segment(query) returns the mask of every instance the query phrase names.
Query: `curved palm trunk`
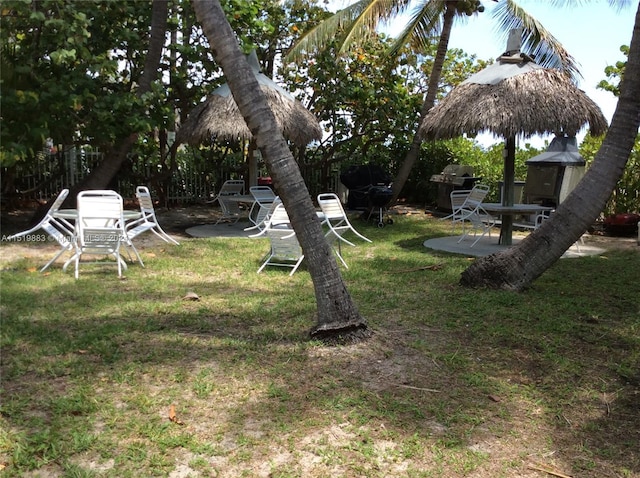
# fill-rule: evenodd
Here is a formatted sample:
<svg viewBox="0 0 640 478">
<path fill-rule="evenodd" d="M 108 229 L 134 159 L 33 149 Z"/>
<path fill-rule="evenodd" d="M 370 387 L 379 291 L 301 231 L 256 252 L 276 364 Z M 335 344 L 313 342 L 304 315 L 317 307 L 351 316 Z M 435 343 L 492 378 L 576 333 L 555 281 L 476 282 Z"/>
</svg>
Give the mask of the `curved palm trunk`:
<svg viewBox="0 0 640 478">
<path fill-rule="evenodd" d="M 514 290 L 523 290 L 542 274 L 577 240 L 599 215 L 623 172 L 636 138 L 640 124 L 640 5 L 636 17 L 626 68 L 621 85 L 620 98 L 609 130 L 593 164 L 577 187 L 559 207 L 554 215 L 518 245 L 503 252 L 479 259 L 462 273 L 461 284 L 467 286 L 478 286 Z"/>
<path fill-rule="evenodd" d="M 434 63 L 429 79 L 427 94 L 421 110 L 420 117 L 410 148 L 393 182 L 392 187 L 393 193 L 391 203 L 395 203 L 410 174 L 413 167 L 419 156 L 422 141 L 418 134 L 418 130 L 423 119 L 434 105 L 442 72 L 444 65 L 454 18 L 456 12 L 455 6 L 448 2 L 447 3 L 443 19 L 443 26 Z"/>
<path fill-rule="evenodd" d="M 317 305 L 317 324 L 311 332 L 312 336 L 326 340 L 351 340 L 367 337 L 367 325 L 353 302 L 340 273 L 331 249 L 324 237 L 323 231 L 301 173 L 268 105 L 267 101 L 238 44 L 218 0 L 192 0 L 195 12 L 211 45 L 215 58 L 222 68 L 235 101 L 259 147 L 284 204 L 304 253 L 314 286 Z"/>
<path fill-rule="evenodd" d="M 150 90 L 153 82 L 157 79 L 159 66 L 164 45 L 168 11 L 168 0 L 153 0 L 149 48 L 145 61 L 143 72 L 138 83 L 137 96 L 141 96 Z M 72 189 L 69 197 L 75 198 L 78 191 L 89 189 L 105 189 L 119 171 L 131 148 L 139 138 L 136 132 L 121 140 L 116 150 L 105 157 L 98 167 Z"/>
</svg>

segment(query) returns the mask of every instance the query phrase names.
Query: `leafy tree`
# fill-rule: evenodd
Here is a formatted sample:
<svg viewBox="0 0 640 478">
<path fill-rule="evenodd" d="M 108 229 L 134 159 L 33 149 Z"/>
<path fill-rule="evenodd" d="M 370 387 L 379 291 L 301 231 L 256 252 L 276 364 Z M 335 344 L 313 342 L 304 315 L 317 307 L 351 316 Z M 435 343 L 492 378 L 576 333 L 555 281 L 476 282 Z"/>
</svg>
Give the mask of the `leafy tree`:
<svg viewBox="0 0 640 478">
<path fill-rule="evenodd" d="M 619 97 L 620 93 L 619 84 L 624 72 L 627 61 L 617 61 L 614 65 L 610 65 L 605 68 L 605 75 L 607 76 L 607 80 L 599 81 L 598 88 L 608 91 L 614 94 L 614 96 Z M 626 45 L 621 45 L 620 50 L 627 58 L 629 54 L 629 47 Z"/>
<path fill-rule="evenodd" d="M 52 138 L 54 144 L 64 146 L 89 142 L 109 153 L 120 139 L 151 129 L 153 112 L 151 77 L 157 70 L 160 50 L 156 47 L 157 54 L 148 51 L 151 2 L 95 2 L 44 0 L 40 2 L 3 2 L 1 21 L 3 76 L 2 112 L 3 120 L 1 153 L 2 167 L 12 166 L 18 161 L 29 161 L 42 149 L 46 138 Z M 166 7 L 166 1 L 153 3 L 158 7 Z M 164 99 L 163 90 L 155 90 L 155 94 Z M 148 76 L 142 76 L 146 60 Z"/>
<path fill-rule="evenodd" d="M 598 151 L 592 164 L 582 180 L 569 196 L 559 205 L 556 212 L 536 230 L 517 245 L 503 252 L 479 259 L 462 273 L 461 284 L 469 286 L 483 286 L 506 289 L 521 290 L 527 287 L 556 261 L 584 232 L 598 217 L 624 171 L 637 138 L 640 124 L 640 4 L 636 16 L 627 62 L 620 86 L 620 98 L 610 126 L 602 145 Z"/>
<path fill-rule="evenodd" d="M 168 146 L 167 131 L 175 130 L 175 112 L 185 115 L 209 91 L 219 85 L 221 72 L 208 49 L 207 40 L 197 27 L 190 2 L 184 0 L 133 2 L 125 0 L 88 2 L 80 0 L 46 0 L 30 2 L 8 0 L 2 3 L 0 20 L 2 100 L 2 127 L 0 141 L 0 165 L 9 169 L 18 162 L 35 161 L 50 137 L 58 148 L 79 144 L 90 144 L 104 152 L 106 160 L 82 187 L 102 187 L 107 185 L 127 157 L 138 157 L 163 165 L 158 180 L 169 175 L 176 162 L 167 162 Z M 227 2 L 224 6 L 235 13 L 231 17 L 247 48 L 256 41 L 267 41 L 271 28 L 264 12 L 282 10 L 277 1 L 265 0 L 261 2 Z M 3 174 L 3 191 L 12 191 L 11 174 Z M 150 41 L 153 37 L 159 42 L 152 48 Z M 157 36 L 151 33 L 160 24 Z M 159 60 L 154 67 L 148 62 Z"/>
<path fill-rule="evenodd" d="M 295 231 L 304 252 L 314 286 L 317 303 L 317 323 L 312 332 L 312 336 L 329 340 L 349 338 L 361 338 L 366 335 L 367 326 L 348 292 L 331 249 L 325 238 L 307 189 L 291 152 L 277 125 L 275 118 L 242 52 L 238 46 L 237 40 L 226 18 L 218 0 L 192 0 L 196 14 L 210 43 L 216 58 L 222 67 L 235 100 L 253 135 L 290 217 Z"/>
<path fill-rule="evenodd" d="M 73 144 L 76 138 L 91 137 L 98 146 L 106 145 L 124 130 L 139 127 L 139 117 L 133 113 L 133 102 L 126 84 L 131 69 L 119 70 L 118 63 L 126 60 L 126 52 L 118 48 L 122 45 L 140 48 L 140 38 L 132 34 L 129 28 L 116 28 L 127 18 L 149 17 L 149 4 L 135 2 L 117 6 L 113 3 L 75 2 L 46 0 L 38 3 L 16 2 L 3 2 L 0 33 L 2 40 L 2 111 L 3 117 L 1 161 L 4 167 L 31 157 L 43 147 L 45 138 L 50 137 L 58 144 Z M 136 68 L 137 63 L 131 58 L 126 67 Z"/>
<path fill-rule="evenodd" d="M 636 138 L 635 144 L 622 177 L 618 182 L 604 210 L 605 215 L 629 212 L 640 212 L 640 136 Z M 607 78 L 599 83 L 598 87 L 620 97 L 620 81 L 623 77 L 627 61 L 624 61 L 618 61 L 613 65 L 607 66 L 604 71 Z M 589 165 L 601 144 L 602 139 L 592 138 L 588 136 L 581 146 L 581 151 Z M 629 46 L 621 45 L 620 50 L 626 58 L 629 54 Z"/>
<path fill-rule="evenodd" d="M 605 217 L 619 213 L 640 212 L 640 135 L 638 135 L 630 154 L 624 172 L 618 181 L 602 212 Z M 580 153 L 585 159 L 587 164 L 587 168 L 591 167 L 598 151 L 601 147 L 603 142 L 603 138 L 597 138 L 587 135 L 580 146 Z"/>
<path fill-rule="evenodd" d="M 436 59 L 429 75 L 429 84 L 418 122 L 412 129 L 414 135 L 409 149 L 393 183 L 394 196 L 393 201 L 397 199 L 419 155 L 421 140 L 417 134 L 419 124 L 435 103 L 451 31 L 455 20 L 484 11 L 482 4 L 476 0 L 422 0 L 415 5 L 412 17 L 405 30 L 400 36 L 393 51 L 397 51 L 408 42 L 418 52 L 431 42 L 434 34 L 439 35 Z M 380 21 L 387 20 L 406 10 L 410 3 L 404 0 L 392 2 L 380 0 L 361 0 L 338 12 L 304 35 L 298 43 L 288 54 L 288 58 L 294 60 L 304 53 L 324 48 L 339 32 L 343 32 L 339 37 L 341 46 L 340 51 L 344 52 L 372 35 Z M 573 75 L 577 72 L 574 60 L 545 28 L 514 1 L 504 0 L 495 12 L 499 28 L 505 33 L 516 27 L 522 27 L 524 38 L 523 43 L 525 52 L 538 56 L 540 65 L 564 68 Z"/>
<path fill-rule="evenodd" d="M 338 56 L 336 44 L 320 52 L 311 59 L 306 59 L 283 68 L 284 79 L 325 126 L 326 134 L 322 141 L 308 152 L 300 167 L 322 171 L 320 189 L 327 191 L 329 174 L 339 166 L 343 169 L 352 164 L 376 163 L 394 175 L 411 140 L 411 132 L 422 101 L 425 72 L 430 70 L 433 60 L 433 48 L 427 54 L 418 56 L 409 51 L 403 52 L 398 66 L 388 62 L 386 53 L 392 41 L 384 36 L 374 35 L 362 47 Z M 442 90 L 448 90 L 468 76 L 486 65 L 460 50 L 452 50 L 447 54 L 442 81 Z M 417 184 L 422 184 L 423 177 L 413 176 L 404 196 L 411 200 L 420 195 Z"/>
</svg>

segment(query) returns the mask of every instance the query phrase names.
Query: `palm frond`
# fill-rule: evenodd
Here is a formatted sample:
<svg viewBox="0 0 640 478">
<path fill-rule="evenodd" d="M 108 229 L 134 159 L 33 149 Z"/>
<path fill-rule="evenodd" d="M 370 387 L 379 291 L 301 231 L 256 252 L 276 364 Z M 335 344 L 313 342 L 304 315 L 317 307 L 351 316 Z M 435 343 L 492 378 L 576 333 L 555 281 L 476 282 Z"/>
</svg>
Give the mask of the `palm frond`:
<svg viewBox="0 0 640 478">
<path fill-rule="evenodd" d="M 410 42 L 417 52 L 424 52 L 427 46 L 435 36 L 439 35 L 442 25 L 442 15 L 444 11 L 445 5 L 443 1 L 426 0 L 416 6 L 413 10 L 410 18 L 405 27 L 393 43 L 389 51 L 389 55 L 396 55 L 404 45 Z"/>
<path fill-rule="evenodd" d="M 306 54 L 323 49 L 340 33 L 340 52 L 344 53 L 362 40 L 375 33 L 376 29 L 381 21 L 386 20 L 404 11 L 408 6 L 410 0 L 360 0 L 337 12 L 303 35 L 289 51 L 285 56 L 285 61 L 296 61 Z"/>
<path fill-rule="evenodd" d="M 364 39 L 368 38 L 375 33 L 380 22 L 388 19 L 402 12 L 408 7 L 409 0 L 370 0 L 368 4 L 354 20 L 351 24 L 346 26 L 344 35 L 341 41 L 340 53 L 344 53 Z"/>
<path fill-rule="evenodd" d="M 493 17 L 497 22 L 499 31 L 503 32 L 505 40 L 509 31 L 515 28 L 523 28 L 523 38 L 522 51 L 534 57 L 537 63 L 544 67 L 558 69 L 567 73 L 575 82 L 581 75 L 575 59 L 551 33 L 543 27 L 541 23 L 527 12 L 513 0 L 505 0 L 497 5 L 493 12 Z"/>
<path fill-rule="evenodd" d="M 307 54 L 324 48 L 336 37 L 337 33 L 344 29 L 354 21 L 367 6 L 371 0 L 362 0 L 350 5 L 324 20 L 303 35 L 287 53 L 284 59 L 286 61 L 295 61 Z"/>
</svg>

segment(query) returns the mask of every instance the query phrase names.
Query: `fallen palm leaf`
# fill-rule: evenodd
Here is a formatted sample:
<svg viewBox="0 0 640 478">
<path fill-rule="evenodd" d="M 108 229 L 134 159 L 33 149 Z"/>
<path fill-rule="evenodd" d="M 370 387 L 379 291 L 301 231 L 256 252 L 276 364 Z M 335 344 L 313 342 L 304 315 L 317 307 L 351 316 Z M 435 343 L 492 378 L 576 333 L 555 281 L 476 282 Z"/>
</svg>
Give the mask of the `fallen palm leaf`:
<svg viewBox="0 0 640 478">
<path fill-rule="evenodd" d="M 387 274 L 391 274 L 402 273 L 419 271 L 424 270 L 429 270 L 436 271 L 442 269 L 443 265 L 441 262 L 440 264 L 436 264 L 428 266 L 423 266 L 416 268 L 399 270 L 391 271 L 386 271 Z"/>
<path fill-rule="evenodd" d="M 187 292 L 183 298 L 182 299 L 184 300 L 199 301 L 200 299 L 198 295 L 194 292 Z"/>
<path fill-rule="evenodd" d="M 551 466 L 543 464 L 530 464 L 527 466 L 531 469 L 544 472 L 550 475 L 555 476 L 561 478 L 573 478 L 569 475 L 566 475 L 561 472 L 554 470 Z"/>
<path fill-rule="evenodd" d="M 425 388 L 402 384 L 395 384 L 395 386 L 408 389 L 415 390 L 430 392 L 436 393 L 440 393 L 442 391 L 435 389 Z"/>
<path fill-rule="evenodd" d="M 169 414 L 169 420 L 177 424 L 178 425 L 184 425 L 184 423 L 178 419 L 175 410 L 175 406 L 173 403 L 170 407 Z"/>
</svg>

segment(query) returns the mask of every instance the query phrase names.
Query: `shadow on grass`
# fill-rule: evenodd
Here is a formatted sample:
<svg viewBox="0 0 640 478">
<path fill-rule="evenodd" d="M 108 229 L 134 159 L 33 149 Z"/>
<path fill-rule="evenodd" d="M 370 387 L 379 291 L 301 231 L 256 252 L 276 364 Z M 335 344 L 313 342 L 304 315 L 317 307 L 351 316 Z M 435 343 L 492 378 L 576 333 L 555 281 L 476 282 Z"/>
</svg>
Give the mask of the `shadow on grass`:
<svg viewBox="0 0 640 478">
<path fill-rule="evenodd" d="M 258 282 L 252 279 L 257 263 L 229 264 L 219 270 L 239 271 L 234 275 L 193 263 L 194 259 L 235 247 L 245 256 L 254 247 L 201 243 L 171 250 L 172 262 L 149 261 L 146 270 L 134 269 L 127 280 L 118 282 L 111 270 L 103 275 L 90 273 L 77 282 L 70 277 L 40 276 L 21 271 L 3 272 L 3 419 L 20 446 L 8 450 L 20 470 L 63 462 L 71 456 L 97 449 L 118 457 L 116 467 L 131 468 L 126 442 L 136 441 L 149 448 L 148 455 L 162 455 L 164 449 L 184 446 L 196 454 L 227 455 L 268 442 L 286 448 L 288 440 L 327 456 L 336 453 L 327 440 L 337 440 L 345 462 L 366 459 L 373 438 L 394 440 L 404 447 L 406 456 L 418 463 L 425 453 L 445 453 L 445 467 L 454 477 L 456 459 L 478 469 L 489 464 L 491 449 L 474 452 L 477 442 L 511 435 L 519 443 L 528 443 L 522 434 L 538 429 L 551 434 L 552 448 L 582 476 L 615 476 L 622 467 L 632 473 L 640 472 L 637 450 L 639 424 L 638 275 L 621 277 L 619 271 L 638 256 L 619 254 L 558 264 L 526 294 L 462 290 L 455 284 L 468 259 L 423 254 L 423 237 L 395 240 L 400 250 L 378 246 L 371 258 L 352 254 L 343 276 L 375 333 L 371 340 L 355 346 L 327 348 L 306 339 L 316 305 L 307 273 L 289 278 L 286 270 L 263 275 Z M 185 434 L 169 427 L 168 408 L 174 402 L 191 436 L 172 445 L 147 430 L 153 427 L 174 438 Z M 181 299 L 187 290 L 199 291 L 200 302 Z M 423 452 L 408 451 L 417 436 Z M 420 269 L 430 264 L 442 264 L 442 268 Z M 216 443 L 214 451 L 204 444 Z"/>
</svg>

